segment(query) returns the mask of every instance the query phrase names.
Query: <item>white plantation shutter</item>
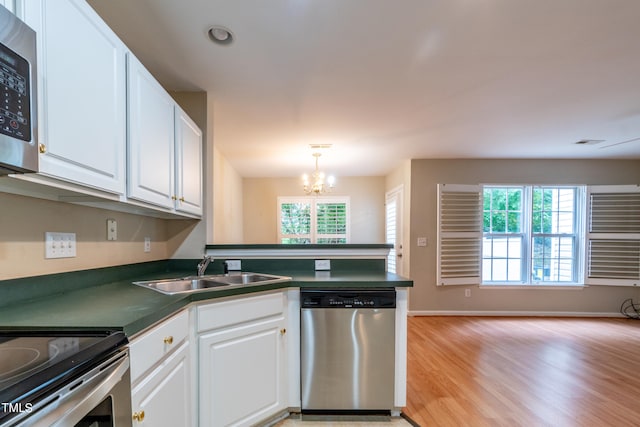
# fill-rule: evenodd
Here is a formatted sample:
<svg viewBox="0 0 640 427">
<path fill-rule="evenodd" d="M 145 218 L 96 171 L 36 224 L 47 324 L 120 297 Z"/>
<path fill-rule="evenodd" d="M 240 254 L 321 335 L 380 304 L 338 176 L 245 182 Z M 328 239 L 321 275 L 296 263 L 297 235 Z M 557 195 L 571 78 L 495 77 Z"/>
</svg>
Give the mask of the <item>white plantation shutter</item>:
<svg viewBox="0 0 640 427">
<path fill-rule="evenodd" d="M 640 283 L 640 186 L 593 186 L 589 188 L 587 234 L 587 261 L 586 284 L 597 285 L 636 286 Z"/>
<path fill-rule="evenodd" d="M 482 194 L 480 185 L 464 185 L 438 184 L 438 240 L 437 285 L 460 285 L 479 284 L 481 280 L 482 218 Z"/>
<path fill-rule="evenodd" d="M 349 197 L 278 197 L 277 201 L 278 241 L 283 244 L 305 244 L 314 243 L 325 244 L 341 244 L 348 243 L 350 229 Z"/>
<path fill-rule="evenodd" d="M 348 204 L 344 201 L 317 201 L 315 206 L 316 224 L 316 243 L 346 243 L 348 239 L 347 231 L 348 213 Z"/>
<path fill-rule="evenodd" d="M 397 200 L 394 196 L 393 198 L 388 198 L 386 202 L 386 243 L 394 245 L 389 252 L 387 262 L 387 271 L 394 273 L 396 273 L 397 263 L 396 257 L 397 253 L 396 246 L 398 242 L 396 242 L 397 228 Z"/>
</svg>

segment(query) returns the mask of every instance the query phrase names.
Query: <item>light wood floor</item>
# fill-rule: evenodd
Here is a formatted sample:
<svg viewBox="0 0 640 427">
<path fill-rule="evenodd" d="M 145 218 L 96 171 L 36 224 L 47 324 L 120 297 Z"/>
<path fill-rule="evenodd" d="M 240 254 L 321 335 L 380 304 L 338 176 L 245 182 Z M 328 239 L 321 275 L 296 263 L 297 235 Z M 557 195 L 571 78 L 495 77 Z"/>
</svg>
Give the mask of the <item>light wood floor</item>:
<svg viewBox="0 0 640 427">
<path fill-rule="evenodd" d="M 408 321 L 408 382 L 406 415 L 423 427 L 474 426 L 595 426 L 640 426 L 640 321 L 623 319 L 440 317 L 410 317 Z"/>
</svg>

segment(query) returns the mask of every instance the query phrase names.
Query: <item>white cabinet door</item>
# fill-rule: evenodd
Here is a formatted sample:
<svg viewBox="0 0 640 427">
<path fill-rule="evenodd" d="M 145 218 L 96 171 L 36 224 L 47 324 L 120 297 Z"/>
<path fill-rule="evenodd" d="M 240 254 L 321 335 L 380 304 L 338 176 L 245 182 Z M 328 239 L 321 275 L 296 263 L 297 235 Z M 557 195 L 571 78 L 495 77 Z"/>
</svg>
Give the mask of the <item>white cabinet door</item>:
<svg viewBox="0 0 640 427">
<path fill-rule="evenodd" d="M 125 60 L 125 46 L 84 0 L 25 0 L 23 4 L 26 23 L 36 30 L 38 39 L 39 105 L 40 142 L 45 151 L 40 157 L 40 172 L 46 175 L 119 194 L 124 194 L 125 186 L 126 109 Z"/>
<path fill-rule="evenodd" d="M 0 5 L 3 6 L 11 12 L 15 14 L 16 14 L 15 0 L 0 0 Z"/>
<path fill-rule="evenodd" d="M 128 150 L 128 183 L 127 194 L 129 198 L 173 209 L 175 197 L 174 158 L 174 101 L 156 80 L 133 55 L 127 54 L 128 78 L 128 98 L 129 118 L 128 135 L 129 139 Z"/>
<path fill-rule="evenodd" d="M 289 340 L 287 331 L 288 317 L 287 292 L 274 292 L 250 297 L 245 296 L 217 303 L 203 304 L 197 307 L 197 319 L 199 366 L 198 366 L 200 427 L 237 426 L 250 426 L 266 420 L 287 409 L 288 379 L 288 352 Z"/>
<path fill-rule="evenodd" d="M 256 322 L 237 327 L 225 329 L 201 335 L 199 339 L 200 369 L 199 375 L 200 385 L 200 426 L 205 427 L 232 426 L 248 426 L 268 418 L 286 408 L 285 400 L 286 376 L 285 372 L 286 336 L 282 319 L 275 319 L 270 321 Z"/>
<path fill-rule="evenodd" d="M 203 172 L 202 133 L 198 127 L 193 121 L 181 108 L 176 105 L 175 110 L 175 132 L 176 154 L 176 210 L 193 214 L 201 215 L 203 210 L 203 197 L 202 192 Z"/>
<path fill-rule="evenodd" d="M 170 427 L 183 426 L 187 427 L 193 425 L 191 413 L 191 397 L 188 342 L 187 340 L 157 368 L 141 381 L 132 391 L 133 426 Z"/>
</svg>

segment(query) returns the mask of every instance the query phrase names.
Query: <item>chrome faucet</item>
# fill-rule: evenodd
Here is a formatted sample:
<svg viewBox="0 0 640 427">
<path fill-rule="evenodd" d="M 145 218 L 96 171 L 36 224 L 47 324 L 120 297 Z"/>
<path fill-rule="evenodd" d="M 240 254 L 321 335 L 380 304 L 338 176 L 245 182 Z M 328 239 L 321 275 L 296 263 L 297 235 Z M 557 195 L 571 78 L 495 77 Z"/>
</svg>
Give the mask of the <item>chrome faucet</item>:
<svg viewBox="0 0 640 427">
<path fill-rule="evenodd" d="M 213 257 L 211 256 L 206 255 L 202 258 L 204 259 L 198 263 L 197 268 L 197 276 L 199 277 L 203 276 L 207 268 L 211 261 L 213 261 Z"/>
</svg>

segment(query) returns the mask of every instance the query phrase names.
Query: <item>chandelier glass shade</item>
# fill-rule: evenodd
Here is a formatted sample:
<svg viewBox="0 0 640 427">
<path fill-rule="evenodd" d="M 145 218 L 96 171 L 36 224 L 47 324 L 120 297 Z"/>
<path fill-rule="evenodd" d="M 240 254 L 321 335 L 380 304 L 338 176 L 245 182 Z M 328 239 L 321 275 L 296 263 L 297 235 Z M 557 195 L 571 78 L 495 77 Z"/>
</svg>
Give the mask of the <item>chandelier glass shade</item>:
<svg viewBox="0 0 640 427">
<path fill-rule="evenodd" d="M 335 187 L 335 178 L 332 176 L 326 177 L 324 172 L 319 171 L 318 162 L 321 153 L 317 152 L 312 154 L 315 158 L 315 169 L 311 176 L 305 173 L 302 177 L 304 192 L 308 195 L 318 195 L 329 192 Z"/>
</svg>

